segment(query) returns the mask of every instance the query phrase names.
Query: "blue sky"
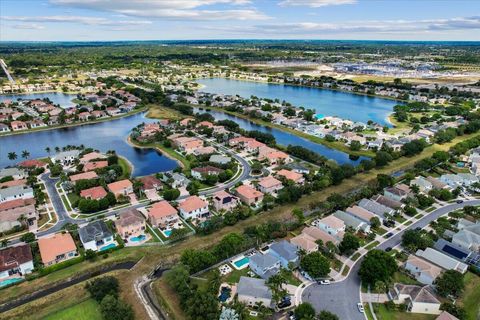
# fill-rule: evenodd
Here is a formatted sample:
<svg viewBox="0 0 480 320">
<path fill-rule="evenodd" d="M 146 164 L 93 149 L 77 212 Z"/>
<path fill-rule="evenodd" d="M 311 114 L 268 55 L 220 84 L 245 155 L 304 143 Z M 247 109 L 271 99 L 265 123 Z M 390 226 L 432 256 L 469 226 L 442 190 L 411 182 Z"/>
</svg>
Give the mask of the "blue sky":
<svg viewBox="0 0 480 320">
<path fill-rule="evenodd" d="M 386 40 L 467 40 L 480 41 L 480 0 L 407 0 L 208 0 L 0 0 L 0 41 L 60 41 L 131 40 L 212 39 L 331 39 Z"/>
</svg>

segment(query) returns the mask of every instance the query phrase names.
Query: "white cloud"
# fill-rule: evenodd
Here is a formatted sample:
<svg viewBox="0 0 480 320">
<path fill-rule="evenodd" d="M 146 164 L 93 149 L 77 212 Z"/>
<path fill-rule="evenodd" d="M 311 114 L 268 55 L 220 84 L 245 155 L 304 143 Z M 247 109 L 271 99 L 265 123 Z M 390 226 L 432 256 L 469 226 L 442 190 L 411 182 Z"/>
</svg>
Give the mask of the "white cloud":
<svg viewBox="0 0 480 320">
<path fill-rule="evenodd" d="M 238 8 L 238 6 L 244 6 L 252 2 L 249 0 L 148 0 L 139 0 L 135 1 L 129 0 L 49 0 L 53 4 L 98 11 L 111 12 L 132 17 L 140 17 L 159 18 L 175 20 L 259 20 L 269 19 L 269 17 L 253 8 Z M 234 8 L 224 9 L 208 10 L 203 7 L 213 5 L 219 5 L 234 6 Z"/>
<path fill-rule="evenodd" d="M 18 24 L 11 26 L 15 29 L 19 29 L 34 30 L 40 30 L 46 28 L 43 26 L 38 24 L 32 23 L 27 23 L 25 24 Z"/>
<path fill-rule="evenodd" d="M 284 0 L 280 2 L 279 3 L 280 6 L 305 6 L 315 8 L 323 7 L 328 6 L 333 6 L 342 5 L 353 4 L 357 3 L 357 0 Z"/>
<path fill-rule="evenodd" d="M 1 18 L 5 21 L 11 21 L 33 23 L 75 23 L 87 25 L 112 26 L 130 26 L 151 24 L 151 21 L 141 20 L 109 20 L 105 18 L 101 18 L 85 16 L 4 16 Z"/>
<path fill-rule="evenodd" d="M 433 32 L 453 30 L 465 30 L 480 29 L 480 17 L 460 17 L 460 18 L 421 20 L 396 20 L 374 21 L 363 21 L 335 23 L 321 23 L 311 22 L 289 23 L 275 23 L 258 25 L 247 27 L 242 26 L 240 27 L 223 28 L 224 31 L 228 31 L 240 34 L 252 34 L 274 36 L 288 35 L 307 36 L 322 38 L 325 34 L 368 33 L 387 34 L 402 33 L 406 34 L 414 32 Z"/>
</svg>

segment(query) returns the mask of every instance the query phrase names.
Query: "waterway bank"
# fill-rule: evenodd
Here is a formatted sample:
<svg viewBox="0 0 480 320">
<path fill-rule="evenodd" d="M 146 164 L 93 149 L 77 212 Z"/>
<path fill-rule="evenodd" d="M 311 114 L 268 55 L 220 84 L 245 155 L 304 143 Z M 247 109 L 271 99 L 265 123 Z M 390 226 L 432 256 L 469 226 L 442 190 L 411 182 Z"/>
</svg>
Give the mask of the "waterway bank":
<svg viewBox="0 0 480 320">
<path fill-rule="evenodd" d="M 148 149 L 154 149 L 161 153 L 164 156 L 172 160 L 176 161 L 179 166 L 183 169 L 188 168 L 190 164 L 187 164 L 187 160 L 174 152 L 176 151 L 171 150 L 171 151 L 166 148 L 162 147 L 159 143 L 153 143 L 141 145 L 133 141 L 132 141 L 130 135 L 126 138 L 126 142 L 130 145 L 135 148 Z"/>
</svg>

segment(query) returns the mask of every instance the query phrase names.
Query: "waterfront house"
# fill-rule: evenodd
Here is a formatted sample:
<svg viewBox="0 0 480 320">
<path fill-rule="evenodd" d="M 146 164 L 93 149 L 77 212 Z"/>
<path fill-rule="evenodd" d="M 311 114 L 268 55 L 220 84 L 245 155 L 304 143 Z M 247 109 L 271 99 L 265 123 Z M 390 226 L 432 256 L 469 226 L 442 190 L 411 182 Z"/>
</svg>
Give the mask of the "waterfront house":
<svg viewBox="0 0 480 320">
<path fill-rule="evenodd" d="M 80 162 L 81 164 L 85 164 L 91 161 L 96 160 L 106 159 L 106 156 L 101 153 L 94 151 L 84 155 L 80 158 Z"/>
<path fill-rule="evenodd" d="M 264 279 L 268 279 L 269 277 L 278 273 L 281 267 L 281 263 L 279 259 L 271 253 L 268 252 L 264 254 L 260 253 L 253 254 L 249 259 L 249 266 L 252 271 L 259 276 Z"/>
<path fill-rule="evenodd" d="M 137 209 L 131 208 L 123 210 L 119 213 L 119 218 L 115 222 L 115 227 L 118 233 L 121 237 L 126 239 L 131 236 L 139 236 L 144 234 L 146 229 L 146 223 L 145 218 Z"/>
<path fill-rule="evenodd" d="M 89 162 L 84 165 L 83 170 L 84 172 L 93 171 L 97 169 L 99 169 L 104 168 L 108 166 L 108 161 L 92 161 L 94 162 Z"/>
<path fill-rule="evenodd" d="M 83 227 L 79 228 L 78 233 L 83 246 L 84 246 L 85 250 L 101 251 L 105 247 L 111 245 L 115 245 L 115 242 L 113 234 L 109 229 L 104 221 L 100 220 L 92 222 L 87 225 Z"/>
<path fill-rule="evenodd" d="M 5 133 L 10 132 L 10 128 L 8 127 L 9 126 L 3 123 L 0 123 L 0 133 Z"/>
<path fill-rule="evenodd" d="M 404 267 L 416 280 L 423 284 L 427 284 L 428 285 L 432 284 L 435 280 L 443 271 L 442 267 L 437 266 L 430 262 L 420 257 L 414 255 L 410 255 L 407 261 L 405 262 Z"/>
<path fill-rule="evenodd" d="M 185 219 L 189 219 L 190 218 L 194 219 L 203 218 L 207 217 L 209 214 L 208 203 L 197 196 L 190 196 L 179 204 L 178 208 L 181 216 Z"/>
<path fill-rule="evenodd" d="M 214 194 L 212 198 L 213 202 L 213 205 L 216 211 L 229 211 L 236 207 L 239 203 L 239 199 L 238 198 L 223 190 L 220 190 Z"/>
<path fill-rule="evenodd" d="M 79 150 L 70 150 L 68 151 L 60 152 L 52 156 L 51 155 L 51 160 L 53 163 L 57 163 L 57 162 L 65 166 L 71 165 L 76 159 L 78 159 L 80 152 Z"/>
<path fill-rule="evenodd" d="M 24 185 L 19 185 L 17 186 L 13 186 L 1 189 L 0 190 L 0 203 L 18 199 L 29 199 L 34 197 L 33 189 Z"/>
<path fill-rule="evenodd" d="M 199 180 L 204 180 L 207 176 L 212 175 L 218 176 L 220 173 L 224 172 L 224 170 L 211 166 L 207 166 L 203 167 L 199 167 L 191 169 L 191 176 Z"/>
<path fill-rule="evenodd" d="M 15 180 L 19 180 L 27 178 L 28 176 L 27 172 L 25 170 L 14 167 L 10 168 L 5 168 L 0 170 L 0 179 L 7 177 L 11 177 Z"/>
<path fill-rule="evenodd" d="M 275 194 L 280 190 L 283 188 L 282 182 L 272 176 L 268 176 L 260 179 L 258 183 L 258 187 L 259 189 L 262 193 Z"/>
<path fill-rule="evenodd" d="M 102 199 L 107 196 L 107 193 L 105 189 L 101 186 L 96 186 L 98 187 L 94 187 L 87 189 L 81 190 L 80 195 L 82 197 L 88 199 L 94 200 L 98 200 Z"/>
<path fill-rule="evenodd" d="M 262 192 L 256 190 L 249 186 L 245 185 L 241 185 L 236 189 L 236 193 L 242 202 L 250 206 L 255 206 L 259 204 L 263 199 L 264 195 Z"/>
<path fill-rule="evenodd" d="M 429 247 L 424 250 L 417 250 L 416 256 L 420 257 L 431 262 L 445 270 L 454 270 L 459 272 L 463 274 L 467 272 L 468 268 L 468 265 L 453 258 L 443 253 L 432 248 Z"/>
<path fill-rule="evenodd" d="M 173 188 L 186 187 L 190 184 L 191 180 L 181 173 L 177 173 L 175 172 L 170 175 L 173 181 L 171 185 L 172 185 Z"/>
<path fill-rule="evenodd" d="M 30 245 L 27 244 L 18 246 L 5 248 L 0 251 L 0 281 L 12 277 L 21 277 L 32 272 L 34 268 L 33 261 L 33 257 L 31 251 Z"/>
<path fill-rule="evenodd" d="M 42 262 L 45 267 L 53 265 L 73 258 L 77 256 L 77 249 L 74 241 L 72 237 L 69 233 L 58 233 L 50 236 L 38 239 L 38 245 Z"/>
<path fill-rule="evenodd" d="M 46 168 L 48 164 L 45 162 L 39 160 L 33 159 L 29 159 L 31 160 L 25 160 L 19 163 L 18 166 L 22 168 L 30 169 L 39 168 Z"/>
<path fill-rule="evenodd" d="M 117 197 L 121 195 L 127 196 L 128 195 L 132 193 L 133 193 L 133 185 L 130 180 L 126 179 L 111 183 L 107 185 L 108 189 Z"/>
<path fill-rule="evenodd" d="M 299 265 L 299 261 L 300 259 L 297 253 L 297 247 L 286 240 L 281 240 L 270 245 L 269 253 L 270 253 L 279 259 L 282 267 L 290 269 L 290 265 L 297 266 Z"/>
<path fill-rule="evenodd" d="M 430 286 L 407 285 L 395 283 L 392 290 L 389 291 L 389 296 L 395 304 L 406 304 L 408 312 L 416 313 L 433 314 L 441 314 L 440 307 L 441 303 L 436 297 L 434 293 L 434 289 Z"/>
<path fill-rule="evenodd" d="M 12 121 L 10 124 L 11 127 L 13 131 L 27 130 L 28 128 L 27 124 L 25 122 L 16 120 L 18 121 Z"/>
<path fill-rule="evenodd" d="M 159 202 L 154 203 L 150 209 L 149 208 L 148 214 L 149 222 L 155 227 L 165 228 L 170 225 L 172 226 L 179 221 L 178 212 L 174 207 L 170 205 L 171 204 L 164 200 Z"/>
<path fill-rule="evenodd" d="M 267 286 L 264 279 L 260 279 L 241 276 L 239 281 L 237 285 L 237 295 L 238 301 L 244 304 L 249 307 L 254 307 L 260 304 L 268 308 L 274 308 L 273 295 L 271 289 Z"/>
<path fill-rule="evenodd" d="M 161 189 L 162 187 L 162 183 L 159 179 L 154 176 L 144 176 L 137 179 L 142 183 L 141 191 L 142 190 L 143 192 L 150 191 L 157 191 Z"/>
</svg>

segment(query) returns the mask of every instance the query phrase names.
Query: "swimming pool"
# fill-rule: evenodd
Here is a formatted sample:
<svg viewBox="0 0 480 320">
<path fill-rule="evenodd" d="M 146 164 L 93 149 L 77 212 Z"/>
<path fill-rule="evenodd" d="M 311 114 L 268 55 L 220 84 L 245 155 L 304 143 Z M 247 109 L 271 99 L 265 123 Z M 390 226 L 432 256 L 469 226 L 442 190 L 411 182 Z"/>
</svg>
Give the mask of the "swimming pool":
<svg viewBox="0 0 480 320">
<path fill-rule="evenodd" d="M 172 231 L 173 230 L 169 229 L 167 230 L 163 230 L 162 233 L 163 233 L 165 237 L 169 237 L 171 235 Z"/>
<path fill-rule="evenodd" d="M 231 294 L 231 289 L 227 287 L 223 287 L 221 288 L 221 292 L 219 298 L 219 299 L 221 302 L 225 302 L 230 298 Z"/>
<path fill-rule="evenodd" d="M 131 237 L 130 240 L 132 242 L 141 242 L 145 240 L 146 238 L 146 236 L 142 234 L 142 235 L 134 237 Z"/>
<path fill-rule="evenodd" d="M 19 282 L 23 281 L 23 278 L 10 278 L 8 279 L 7 279 L 0 281 L 0 287 L 2 287 L 13 284 Z"/>
<path fill-rule="evenodd" d="M 100 248 L 99 251 L 103 251 L 117 247 L 116 246 L 116 244 L 115 243 L 111 243 L 107 245 Z"/>
<path fill-rule="evenodd" d="M 248 257 L 244 257 L 242 258 L 232 262 L 235 267 L 239 270 L 244 268 L 248 266 L 249 262 L 249 258 Z"/>
</svg>

